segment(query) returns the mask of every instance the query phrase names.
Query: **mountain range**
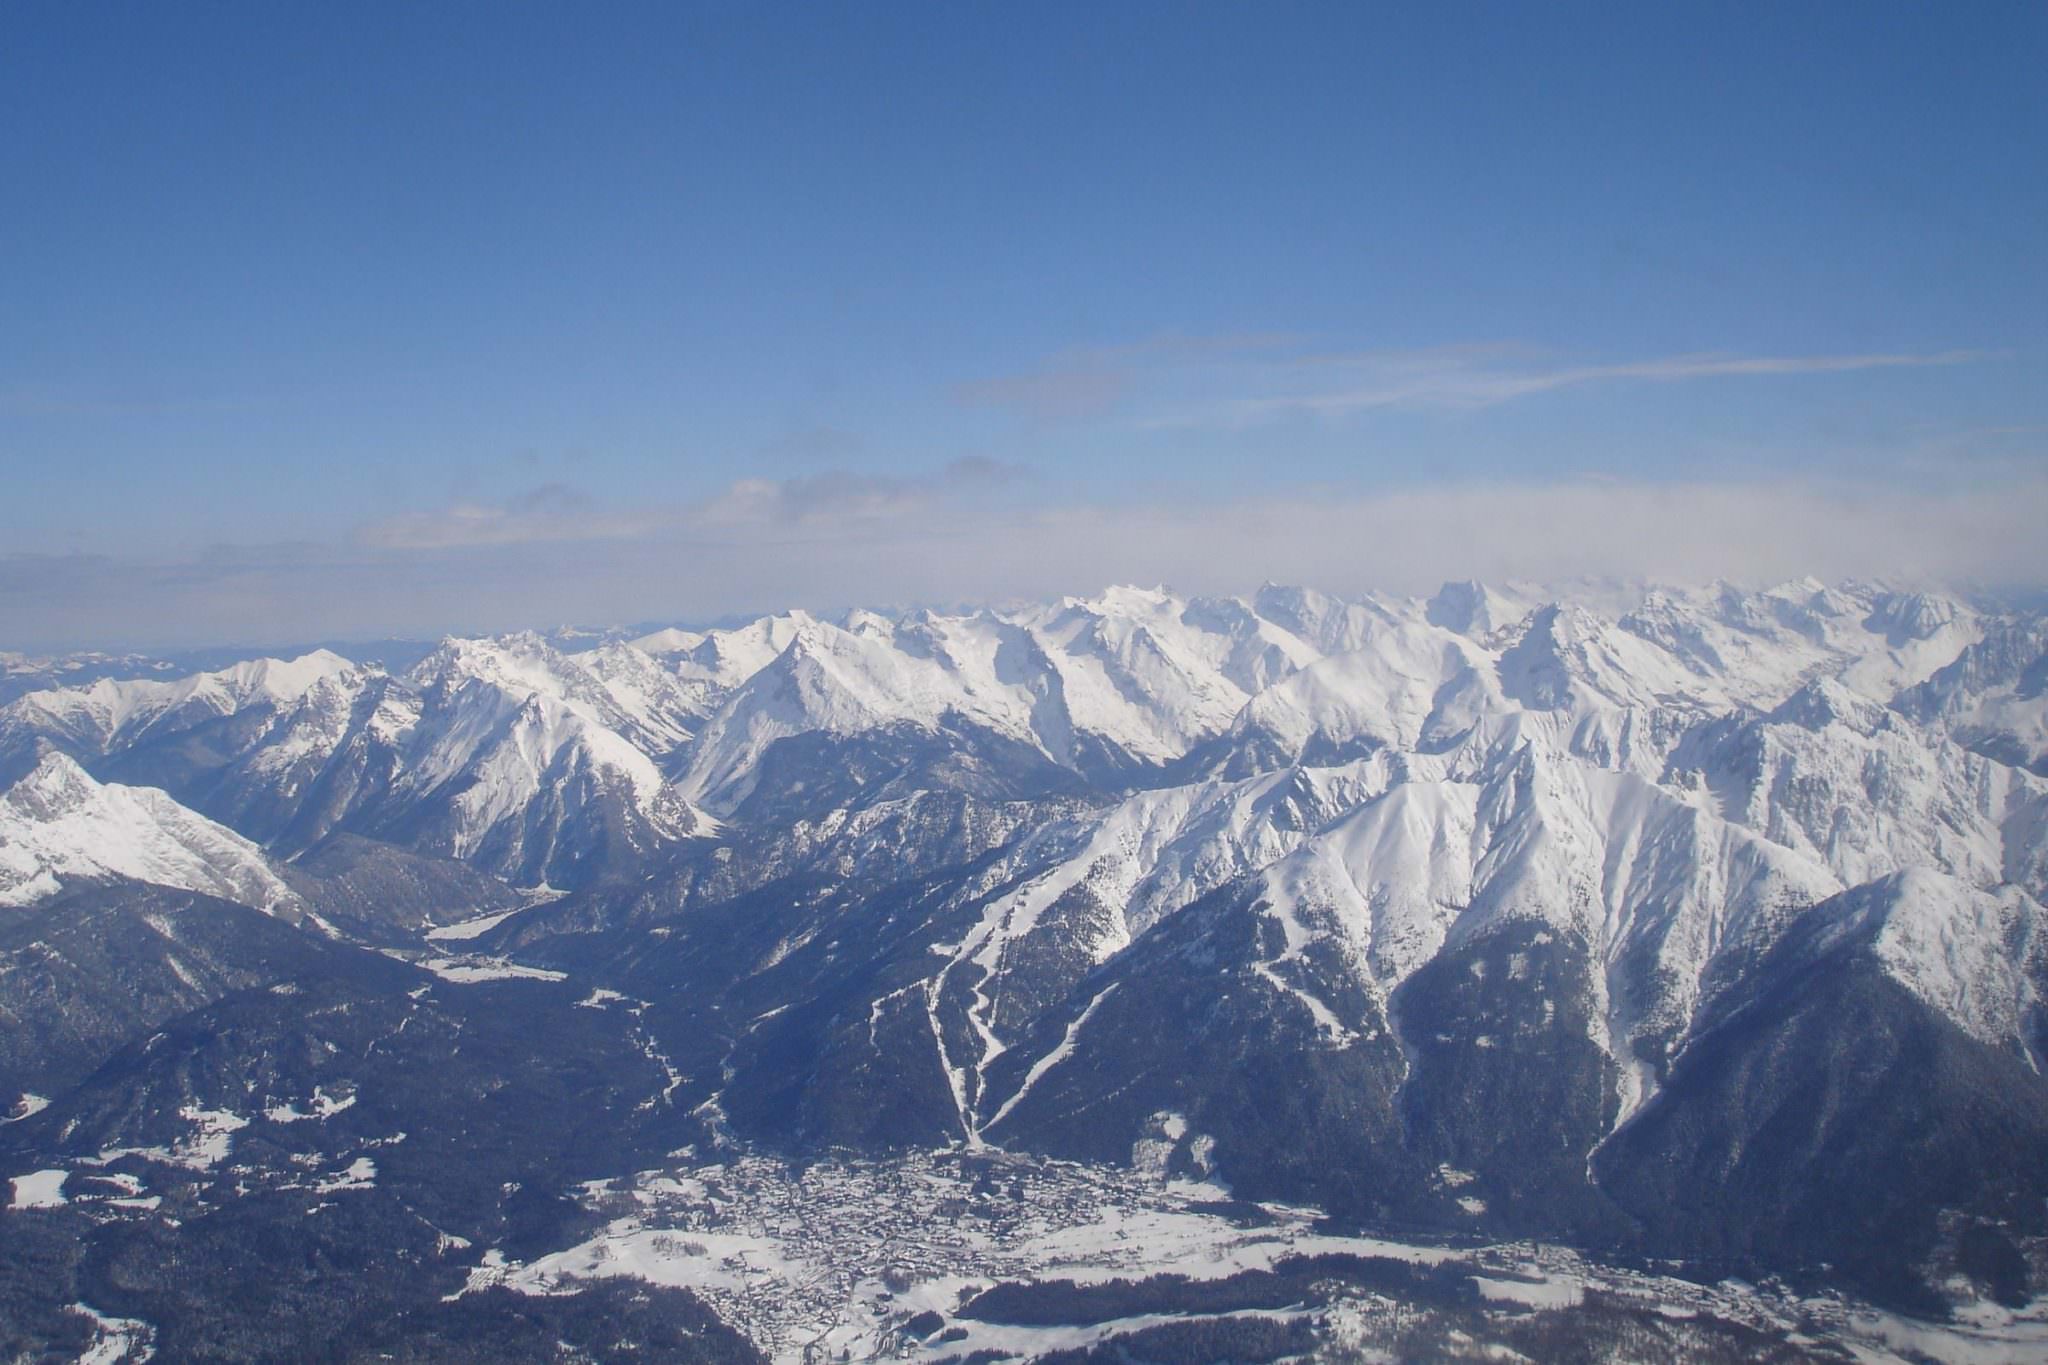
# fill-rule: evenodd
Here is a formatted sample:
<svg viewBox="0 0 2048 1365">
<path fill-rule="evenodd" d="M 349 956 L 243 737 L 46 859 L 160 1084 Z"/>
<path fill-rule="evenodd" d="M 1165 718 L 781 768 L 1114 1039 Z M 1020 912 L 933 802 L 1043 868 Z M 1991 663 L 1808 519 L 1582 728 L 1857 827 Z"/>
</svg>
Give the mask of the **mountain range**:
<svg viewBox="0 0 2048 1365">
<path fill-rule="evenodd" d="M 399 1246 L 398 1224 L 513 1255 L 574 1241 L 573 1187 L 682 1151 L 1025 1153 L 1209 1182 L 1241 1200 L 1317 1207 L 1336 1225 L 1450 1239 L 1526 1239 L 1740 1275 L 1803 1278 L 1927 1315 L 2029 1299 L 2048 1264 L 2048 612 L 1983 598 L 1806 580 L 1765 588 L 1449 584 L 1427 600 L 1270 586 L 1230 599 L 1134 588 L 997 610 L 777 614 L 735 628 L 616 637 L 448 639 L 394 670 L 332 651 L 26 691 L 0 707 L 0 1033 L 0 1168 L 24 1173 L 132 1168 L 169 1202 L 145 1211 L 75 1202 L 65 1291 L 158 1325 L 170 1351 L 229 1286 L 141 1285 L 123 1246 L 272 1223 L 307 1132 L 411 1135 L 373 1160 Z M 692 1350 L 742 1349 L 691 1316 Z M 422 1332 L 456 1309 L 406 1300 Z M 473 1265 L 432 1237 L 421 1264 Z"/>
</svg>

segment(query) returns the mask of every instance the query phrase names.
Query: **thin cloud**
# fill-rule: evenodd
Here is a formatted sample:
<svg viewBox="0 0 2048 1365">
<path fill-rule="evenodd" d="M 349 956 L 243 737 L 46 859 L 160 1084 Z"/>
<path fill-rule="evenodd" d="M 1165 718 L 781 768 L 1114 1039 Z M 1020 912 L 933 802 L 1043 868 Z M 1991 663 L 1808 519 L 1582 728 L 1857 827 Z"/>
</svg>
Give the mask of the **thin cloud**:
<svg viewBox="0 0 2048 1365">
<path fill-rule="evenodd" d="M 882 522 L 924 514 L 940 504 L 972 499 L 976 494 L 1031 479 L 1033 471 L 1026 467 L 979 455 L 957 458 L 933 474 L 899 477 L 835 470 L 780 480 L 744 479 L 705 503 L 677 509 L 671 520 L 678 529 L 728 528 L 732 526 L 805 524 L 832 529 Z"/>
<path fill-rule="evenodd" d="M 444 550 L 468 547 L 629 538 L 647 533 L 656 522 L 646 514 L 600 508 L 587 494 L 563 484 L 550 482 L 502 503 L 459 501 L 438 509 L 402 513 L 359 527 L 354 538 L 365 547 L 382 550 Z"/>
<path fill-rule="evenodd" d="M 1068 348 L 1033 370 L 955 385 L 952 396 L 962 404 L 1003 408 L 1038 422 L 1096 422 L 1118 411 L 1135 412 L 1135 425 L 1143 429 L 1251 426 L 1295 415 L 1339 419 L 1377 410 L 1469 410 L 1489 408 L 1548 392 L 1610 384 L 1662 384 L 1749 377 L 1796 377 L 1891 369 L 1955 366 L 1983 359 L 1985 352 L 1967 350 L 1794 355 L 1685 354 L 1621 362 L 1563 363 L 1531 347 L 1499 343 L 1359 351 L 1313 350 L 1298 335 L 1250 334 L 1206 337 L 1166 336 L 1127 345 Z"/>
<path fill-rule="evenodd" d="M 1331 418 L 1384 409 L 1480 410 L 1546 392 L 1610 383 L 1668 383 L 1742 377 L 1822 375 L 1885 369 L 1953 366 L 1984 358 L 1981 352 L 1959 350 L 1935 353 L 1875 353 L 1808 356 L 1745 356 L 1693 354 L 1622 363 L 1547 367 L 1504 363 L 1491 351 L 1472 348 L 1446 348 L 1407 353 L 1377 353 L 1353 357 L 1311 357 L 1261 377 L 1283 390 L 1208 402 L 1143 419 L 1142 427 L 1244 426 L 1293 414 Z"/>
<path fill-rule="evenodd" d="M 600 503 L 585 492 L 559 483 L 546 484 L 504 502 L 458 501 L 439 508 L 404 512 L 358 527 L 352 540 L 363 549 L 388 553 L 445 552 L 484 548 L 724 535 L 736 528 L 805 525 L 819 527 L 858 525 L 912 516 L 948 500 L 964 500 L 1032 478 L 1030 468 L 977 455 L 958 458 L 931 474 L 903 477 L 834 469 L 782 479 L 748 478 L 736 481 L 713 496 L 699 501 L 625 509 Z"/>
<path fill-rule="evenodd" d="M 1449 484 L 1376 494 L 1328 489 L 1233 501 L 1067 502 L 982 495 L 967 468 L 908 481 L 841 478 L 735 484 L 714 498 L 633 519 L 588 505 L 555 520 L 604 530 L 594 538 L 513 540 L 502 529 L 458 543 L 444 533 L 331 546 L 224 547 L 184 561 L 146 562 L 89 557 L 0 557 L 0 639 L 27 648 L 138 647 L 491 631 L 543 623 L 705 619 L 795 606 L 994 601 L 1083 592 L 1121 581 L 1170 582 L 1189 592 L 1235 592 L 1263 580 L 1303 582 L 1338 592 L 1427 591 L 1445 578 L 1776 581 L 1809 574 L 1938 584 L 2037 585 L 2048 581 L 2048 546 L 2036 532 L 2048 515 L 2048 478 L 1984 481 L 1953 490 L 1788 480 L 1682 484 L 1577 480 L 1546 484 Z M 495 525 L 521 514 L 507 506 Z"/>
</svg>

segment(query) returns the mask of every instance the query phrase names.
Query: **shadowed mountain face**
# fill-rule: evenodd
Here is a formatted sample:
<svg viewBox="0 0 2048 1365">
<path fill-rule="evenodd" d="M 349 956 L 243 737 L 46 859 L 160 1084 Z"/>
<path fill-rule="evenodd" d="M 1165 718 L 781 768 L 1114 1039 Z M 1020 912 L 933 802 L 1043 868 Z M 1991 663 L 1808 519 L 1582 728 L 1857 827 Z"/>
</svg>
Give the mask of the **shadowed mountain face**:
<svg viewBox="0 0 2048 1365">
<path fill-rule="evenodd" d="M 2044 619 L 1865 586 L 1798 583 L 1762 592 L 1653 590 L 1595 601 L 1464 583 L 1425 603 L 1274 588 L 1224 602 L 1127 589 L 997 614 L 769 618 L 730 632 L 667 632 L 574 654 L 533 636 L 447 642 L 400 675 L 329 654 L 25 694 L 0 709 L 0 1107 L 7 1172 L 110 1171 L 153 1207 L 68 1203 L 84 1277 L 132 1277 L 145 1212 L 174 1243 L 259 1217 L 228 1190 L 287 1204 L 373 1188 L 378 1232 L 342 1236 L 369 1267 L 415 1257 L 438 1305 L 477 1264 L 445 1238 L 537 1255 L 581 1229 L 571 1187 L 733 1142 L 794 1154 L 1009 1150 L 1222 1181 L 1239 1198 L 1313 1204 L 1347 1225 L 1576 1244 L 1845 1285 L 1923 1310 L 1969 1295 L 2015 1300 L 2044 1270 L 2048 1201 L 2048 782 L 2038 775 Z M 123 1300 L 176 1320 L 197 1310 L 155 1286 Z M 695 1321 L 683 1297 L 632 1310 Z"/>
</svg>

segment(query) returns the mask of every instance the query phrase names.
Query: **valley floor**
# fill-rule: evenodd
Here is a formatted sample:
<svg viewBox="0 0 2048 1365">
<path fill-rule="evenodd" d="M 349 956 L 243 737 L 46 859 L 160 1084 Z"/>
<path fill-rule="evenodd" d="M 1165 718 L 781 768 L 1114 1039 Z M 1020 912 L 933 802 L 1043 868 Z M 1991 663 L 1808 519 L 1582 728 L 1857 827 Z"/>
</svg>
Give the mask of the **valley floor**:
<svg viewBox="0 0 2048 1365">
<path fill-rule="evenodd" d="M 609 1221 L 583 1244 L 520 1264 L 488 1252 L 463 1293 L 504 1286 L 532 1296 L 572 1292 L 599 1278 L 623 1277 L 692 1290 L 775 1360 L 996 1359 L 1075 1353 L 1109 1342 L 1138 1359 L 1202 1359 L 1202 1340 L 1233 1340 L 1242 1357 L 1547 1359 L 1562 1344 L 1589 1358 L 2027 1361 L 2048 1356 L 2048 1302 L 2014 1314 L 1987 1305 L 1946 1325 L 1912 1320 L 1847 1299 L 1730 1279 L 1713 1283 L 1603 1263 L 1560 1247 L 1531 1243 L 1448 1245 L 1333 1233 L 1314 1209 L 1237 1201 L 1221 1186 L 1148 1171 L 1074 1164 L 996 1152 L 943 1150 L 883 1161 L 832 1159 L 801 1167 L 758 1154 L 705 1162 L 681 1154 L 674 1167 L 584 1187 L 584 1204 Z M 1196 1331 L 1236 1331 L 1236 1338 L 1202 1338 Z"/>
</svg>

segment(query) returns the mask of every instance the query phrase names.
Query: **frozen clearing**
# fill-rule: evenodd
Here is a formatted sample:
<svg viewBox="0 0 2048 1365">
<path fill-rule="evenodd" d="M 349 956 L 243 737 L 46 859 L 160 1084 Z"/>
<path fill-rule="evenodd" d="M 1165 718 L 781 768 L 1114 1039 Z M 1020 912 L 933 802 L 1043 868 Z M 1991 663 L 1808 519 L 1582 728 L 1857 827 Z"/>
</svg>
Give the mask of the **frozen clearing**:
<svg viewBox="0 0 2048 1365">
<path fill-rule="evenodd" d="M 1584 1285 L 1576 1281 L 1545 1278 L 1534 1280 L 1508 1279 L 1474 1276 L 1473 1280 L 1483 1298 L 1494 1302 L 1515 1303 L 1538 1309 L 1571 1307 L 1584 1300 Z"/>
<path fill-rule="evenodd" d="M 48 1098 L 32 1093 L 24 1093 L 17 1102 L 11 1115 L 0 1119 L 0 1124 L 7 1124 L 19 1122 L 31 1117 L 47 1108 L 51 1102 Z"/>
<path fill-rule="evenodd" d="M 18 1209 L 51 1208 L 64 1206 L 67 1201 L 62 1189 L 68 1176 L 67 1171 L 59 1169 L 39 1171 L 13 1178 L 11 1208 Z"/>
<path fill-rule="evenodd" d="M 368 1157 L 358 1157 L 344 1170 L 312 1186 L 313 1192 L 323 1194 L 346 1190 L 370 1189 L 374 1187 L 377 1171 L 374 1160 Z"/>
<path fill-rule="evenodd" d="M 195 1170 L 209 1170 L 226 1158 L 231 1149 L 233 1133 L 248 1126 L 249 1120 L 231 1112 L 184 1107 L 179 1115 L 193 1126 L 193 1131 L 172 1148 L 140 1147 L 107 1149 L 86 1160 L 86 1164 L 103 1166 L 124 1156 L 134 1156 Z"/>
<path fill-rule="evenodd" d="M 459 959 L 436 958 L 422 961 L 417 964 L 442 979 L 453 983 L 464 984 L 504 980 L 531 980 L 554 982 L 566 980 L 566 972 L 527 967 L 499 959 L 485 958 Z"/>
<path fill-rule="evenodd" d="M 352 1094 L 338 1100 L 326 1094 L 317 1086 L 310 1101 L 311 1107 L 309 1111 L 299 1111 L 293 1103 L 271 1106 L 264 1111 L 266 1119 L 278 1123 L 290 1123 L 313 1119 L 324 1120 L 353 1106 L 357 1098 Z"/>
<path fill-rule="evenodd" d="M 474 939 L 527 907 L 522 906 L 507 911 L 481 916 L 434 928 L 426 932 L 425 938 L 435 941 L 461 941 Z"/>
<path fill-rule="evenodd" d="M 154 1357 L 155 1328 L 142 1320 L 117 1318 L 103 1314 L 81 1302 L 70 1305 L 70 1310 L 87 1318 L 94 1324 L 95 1340 L 77 1359 L 77 1365 L 140 1365 Z"/>
<path fill-rule="evenodd" d="M 1960 1365 L 2030 1365 L 2048 1358 L 2048 1303 L 2038 1299 L 2026 1309 L 2015 1313 L 1985 1305 L 1967 1316 L 1974 1321 L 1943 1324 L 1920 1322 L 1884 1312 L 1852 1313 L 1852 1323 L 1872 1340 L 1901 1358 L 1942 1360 Z"/>
</svg>

